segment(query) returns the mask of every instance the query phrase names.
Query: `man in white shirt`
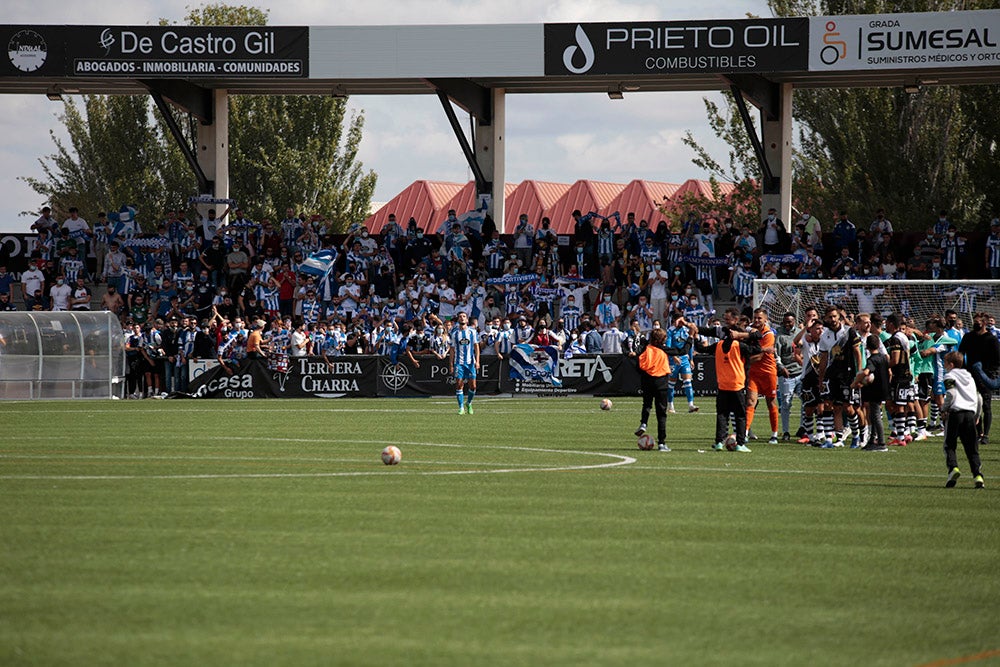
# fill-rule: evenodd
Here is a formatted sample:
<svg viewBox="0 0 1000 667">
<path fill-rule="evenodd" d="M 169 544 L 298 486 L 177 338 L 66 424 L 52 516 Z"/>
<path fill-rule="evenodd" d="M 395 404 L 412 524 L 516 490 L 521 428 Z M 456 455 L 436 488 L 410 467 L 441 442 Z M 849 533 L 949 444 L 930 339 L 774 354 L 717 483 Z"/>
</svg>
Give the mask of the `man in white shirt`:
<svg viewBox="0 0 1000 667">
<path fill-rule="evenodd" d="M 628 336 L 618 329 L 617 322 L 602 334 L 602 352 L 605 354 L 622 354 L 622 342 Z"/>
<path fill-rule="evenodd" d="M 436 298 L 439 303 L 439 316 L 444 321 L 450 320 L 455 314 L 455 307 L 457 303 L 457 299 L 455 291 L 448 284 L 446 280 L 442 278 L 438 283 L 438 287 L 436 293 Z"/>
<path fill-rule="evenodd" d="M 37 290 L 42 290 L 45 280 L 44 274 L 38 269 L 37 265 L 33 262 L 29 264 L 29 269 L 22 273 L 21 278 L 21 283 L 22 297 L 25 301 L 30 296 L 34 295 Z"/>
<path fill-rule="evenodd" d="M 69 310 L 70 300 L 72 293 L 72 288 L 68 285 L 66 285 L 64 276 L 60 275 L 57 279 L 56 284 L 50 290 L 51 310 L 56 311 L 64 311 Z"/>
<path fill-rule="evenodd" d="M 657 262 L 650 273 L 644 286 L 649 292 L 650 302 L 650 307 L 652 311 L 652 316 L 654 320 L 666 321 L 664 314 L 666 307 L 666 303 L 669 295 L 668 288 L 670 278 L 668 272 L 662 269 L 662 264 Z"/>
<path fill-rule="evenodd" d="M 305 330 L 305 323 L 301 320 L 299 320 L 295 329 L 291 335 L 290 339 L 289 352 L 289 357 L 302 357 L 306 356 L 309 337 Z"/>
<path fill-rule="evenodd" d="M 88 224 L 83 218 L 79 217 L 78 209 L 75 207 L 68 208 L 69 216 L 63 223 L 61 228 L 69 230 L 71 238 L 77 242 L 78 250 L 81 257 L 85 257 L 84 251 L 85 251 L 88 238 L 92 233 Z"/>
</svg>

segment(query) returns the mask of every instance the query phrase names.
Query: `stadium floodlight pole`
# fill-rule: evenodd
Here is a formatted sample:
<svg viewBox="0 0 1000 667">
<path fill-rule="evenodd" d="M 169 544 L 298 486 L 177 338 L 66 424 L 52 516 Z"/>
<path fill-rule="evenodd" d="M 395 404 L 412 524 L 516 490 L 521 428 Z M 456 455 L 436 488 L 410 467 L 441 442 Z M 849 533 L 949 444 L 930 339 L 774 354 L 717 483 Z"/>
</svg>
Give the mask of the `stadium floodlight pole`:
<svg viewBox="0 0 1000 667">
<path fill-rule="evenodd" d="M 827 305 L 840 305 L 850 312 L 877 312 L 881 314 L 897 313 L 912 317 L 920 326 L 933 315 L 941 315 L 946 310 L 951 309 L 970 318 L 973 312 L 986 312 L 1000 320 L 1000 280 L 913 280 L 875 279 L 761 279 L 753 280 L 753 303 L 755 308 L 763 307 L 772 321 L 778 321 L 785 312 L 793 312 L 798 319 L 807 308 L 815 308 L 821 312 Z"/>
</svg>

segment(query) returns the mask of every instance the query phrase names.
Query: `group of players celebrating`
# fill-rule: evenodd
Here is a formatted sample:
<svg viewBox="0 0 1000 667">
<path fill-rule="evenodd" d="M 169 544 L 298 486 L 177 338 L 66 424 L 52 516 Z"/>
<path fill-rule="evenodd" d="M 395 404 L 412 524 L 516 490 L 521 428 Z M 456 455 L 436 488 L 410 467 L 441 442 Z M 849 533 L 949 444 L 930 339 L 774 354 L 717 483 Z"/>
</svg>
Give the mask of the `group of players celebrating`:
<svg viewBox="0 0 1000 667">
<path fill-rule="evenodd" d="M 898 315 L 881 316 L 863 313 L 850 317 L 836 306 L 829 306 L 821 317 L 815 309 L 806 310 L 801 327 L 793 313 L 784 314 L 777 338 L 764 309 L 755 309 L 751 320 L 730 308 L 714 326 L 699 327 L 679 316 L 663 337 L 662 345 L 670 365 L 669 374 L 659 380 L 642 363 L 644 407 L 637 435 L 644 435 L 650 407 L 671 395 L 678 371 L 690 373 L 691 350 L 715 355 L 718 385 L 715 448 L 749 452 L 747 444 L 758 398 L 766 401 L 771 429 L 769 444 L 779 443 L 779 419 L 786 426 L 782 439 L 823 448 L 849 447 L 869 451 L 886 451 L 889 446 L 904 446 L 912 442 L 945 435 L 944 421 L 950 406 L 948 373 L 961 369 L 965 357 L 983 359 L 983 353 L 961 343 L 964 332 L 953 321 L 932 316 L 921 329 L 911 320 Z M 779 376 L 783 393 L 801 396 L 801 427 L 793 437 L 788 431 L 791 396 L 778 397 Z M 984 417 L 975 416 L 976 440 L 984 442 L 989 432 L 988 392 L 978 403 Z M 987 353 L 986 373 L 980 363 L 975 364 L 976 386 L 996 375 L 996 365 Z M 1000 347 L 986 329 L 979 314 L 974 319 L 992 350 Z M 730 419 L 736 446 L 725 447 Z M 888 413 L 889 438 L 883 428 L 883 406 Z M 661 451 L 669 451 L 661 436 Z"/>
</svg>

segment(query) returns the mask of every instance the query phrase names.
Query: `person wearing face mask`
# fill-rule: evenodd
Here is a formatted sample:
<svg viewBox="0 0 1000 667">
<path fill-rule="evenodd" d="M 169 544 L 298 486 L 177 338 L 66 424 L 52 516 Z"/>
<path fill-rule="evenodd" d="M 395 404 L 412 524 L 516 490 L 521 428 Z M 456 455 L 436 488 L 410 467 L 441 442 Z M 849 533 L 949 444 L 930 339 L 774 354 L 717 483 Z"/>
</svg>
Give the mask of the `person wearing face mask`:
<svg viewBox="0 0 1000 667">
<path fill-rule="evenodd" d="M 648 276 L 643 288 L 649 293 L 649 305 L 652 312 L 652 318 L 655 319 L 663 318 L 667 303 L 670 275 L 663 269 L 662 262 L 655 262 Z"/>
<path fill-rule="evenodd" d="M 602 294 L 601 301 L 595 309 L 595 317 L 598 331 L 602 333 L 614 326 L 618 326 L 618 321 L 621 316 L 621 312 L 617 304 L 612 301 L 612 295 L 606 292 Z"/>
<path fill-rule="evenodd" d="M 51 287 L 49 294 L 51 305 L 51 310 L 56 311 L 64 311 L 69 310 L 72 288 L 66 284 L 65 276 L 61 274 L 56 278 L 56 284 Z"/>
<path fill-rule="evenodd" d="M 498 328 L 493 344 L 493 348 L 498 358 L 502 360 L 509 354 L 515 344 L 517 343 L 516 336 L 511 323 L 508 319 L 504 319 Z"/>
<path fill-rule="evenodd" d="M 782 254 L 790 251 L 791 240 L 784 223 L 777 215 L 776 209 L 771 208 L 764 219 L 758 233 L 757 245 L 763 249 L 763 254 Z"/>
<path fill-rule="evenodd" d="M 839 213 L 839 219 L 833 230 L 833 236 L 834 252 L 839 256 L 841 248 L 848 248 L 849 253 L 853 252 L 857 236 L 857 231 L 855 225 L 849 219 L 846 211 L 842 210 Z"/>
<path fill-rule="evenodd" d="M 938 217 L 933 227 L 933 231 L 935 238 L 939 241 L 945 237 L 949 228 L 952 224 L 947 217 L 947 211 L 943 209 L 939 211 Z"/>
<path fill-rule="evenodd" d="M 957 230 L 954 225 L 950 225 L 947 230 L 945 237 L 940 241 L 941 253 L 941 268 L 942 278 L 947 279 L 954 279 L 958 277 L 958 266 L 965 253 L 966 239 L 962 237 L 957 236 Z"/>
</svg>

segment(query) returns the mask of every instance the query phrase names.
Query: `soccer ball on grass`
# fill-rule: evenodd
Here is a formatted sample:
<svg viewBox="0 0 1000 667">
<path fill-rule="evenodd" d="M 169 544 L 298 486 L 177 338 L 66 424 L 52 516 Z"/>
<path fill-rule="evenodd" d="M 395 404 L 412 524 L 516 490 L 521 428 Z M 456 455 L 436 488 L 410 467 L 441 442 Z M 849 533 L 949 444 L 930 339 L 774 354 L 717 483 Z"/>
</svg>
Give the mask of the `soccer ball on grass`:
<svg viewBox="0 0 1000 667">
<path fill-rule="evenodd" d="M 639 436 L 637 443 L 638 449 L 644 451 L 649 451 L 655 449 L 655 442 L 652 436 L 648 434 L 644 434 L 641 436 Z"/>
<path fill-rule="evenodd" d="M 728 451 L 735 451 L 738 445 L 737 438 L 735 434 L 729 434 L 726 438 L 724 442 L 725 449 Z"/>
<path fill-rule="evenodd" d="M 612 401 L 606 398 L 601 401 L 600 406 L 601 410 L 608 411 L 612 409 L 613 405 Z"/>
<path fill-rule="evenodd" d="M 401 452 L 398 447 L 390 445 L 384 448 L 381 453 L 382 462 L 386 465 L 395 465 L 401 462 Z"/>
</svg>

